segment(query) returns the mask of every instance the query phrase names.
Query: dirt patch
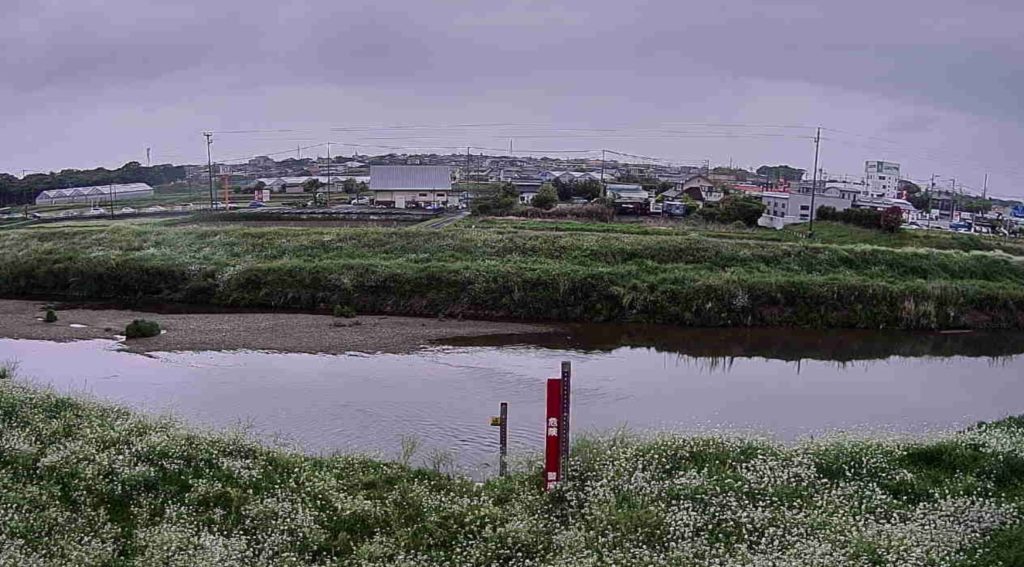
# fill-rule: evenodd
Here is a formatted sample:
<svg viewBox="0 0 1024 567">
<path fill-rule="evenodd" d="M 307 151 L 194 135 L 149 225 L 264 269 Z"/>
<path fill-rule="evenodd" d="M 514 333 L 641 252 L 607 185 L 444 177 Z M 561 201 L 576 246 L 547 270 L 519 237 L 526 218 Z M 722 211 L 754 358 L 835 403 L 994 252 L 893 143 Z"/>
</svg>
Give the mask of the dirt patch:
<svg viewBox="0 0 1024 567">
<path fill-rule="evenodd" d="M 448 339 L 488 335 L 541 333 L 553 329 L 545 325 L 385 316 L 359 316 L 348 320 L 325 315 L 294 313 L 157 313 L 116 309 L 69 309 L 57 311 L 58 322 L 43 323 L 44 303 L 36 301 L 0 300 L 0 338 L 48 340 L 79 340 L 114 337 L 123 334 L 126 325 L 135 319 L 156 320 L 166 332 L 157 337 L 127 341 L 127 349 L 138 352 L 214 350 L 271 350 L 287 352 L 328 353 L 361 352 L 405 353 Z"/>
</svg>

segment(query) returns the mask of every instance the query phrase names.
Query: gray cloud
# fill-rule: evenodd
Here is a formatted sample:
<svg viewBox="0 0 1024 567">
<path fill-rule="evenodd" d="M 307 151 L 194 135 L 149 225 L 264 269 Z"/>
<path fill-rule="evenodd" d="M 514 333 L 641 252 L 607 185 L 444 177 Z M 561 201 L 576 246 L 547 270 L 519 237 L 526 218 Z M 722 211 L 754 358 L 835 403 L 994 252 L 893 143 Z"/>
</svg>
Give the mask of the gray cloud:
<svg viewBox="0 0 1024 567">
<path fill-rule="evenodd" d="M 64 166 L 54 148 L 90 146 L 80 159 L 112 160 L 145 142 L 183 148 L 201 128 L 307 128 L 356 122 L 362 124 L 541 121 L 552 130 L 581 125 L 647 125 L 670 121 L 777 123 L 781 119 L 858 129 L 869 135 L 904 138 L 905 144 L 933 152 L 935 137 L 945 135 L 944 152 L 1014 173 L 1016 157 L 995 142 L 1020 146 L 1024 114 L 1017 95 L 1024 90 L 1023 43 L 1019 31 L 1024 5 L 1014 0 L 967 6 L 953 0 L 922 2 L 763 2 L 744 0 L 706 5 L 659 1 L 601 6 L 581 0 L 557 3 L 515 0 L 493 5 L 470 1 L 412 2 L 353 0 L 344 2 L 95 0 L 72 3 L 13 1 L 0 32 L 1 67 L 0 118 L 21 141 L 41 127 L 58 127 L 67 139 L 38 148 L 0 141 L 0 168 Z M 749 141 L 687 143 L 618 138 L 619 143 L 653 152 L 713 155 L 717 160 L 740 154 L 773 156 L 781 146 L 750 145 Z M 565 136 L 548 141 L 562 148 L 592 140 Z M 263 149 L 263 139 L 238 143 L 238 151 Z M 851 152 L 844 162 L 852 169 L 865 156 Z M 986 139 L 963 140 L 964 134 L 979 135 L 994 123 Z M 942 132 L 956 124 L 968 131 Z"/>
</svg>

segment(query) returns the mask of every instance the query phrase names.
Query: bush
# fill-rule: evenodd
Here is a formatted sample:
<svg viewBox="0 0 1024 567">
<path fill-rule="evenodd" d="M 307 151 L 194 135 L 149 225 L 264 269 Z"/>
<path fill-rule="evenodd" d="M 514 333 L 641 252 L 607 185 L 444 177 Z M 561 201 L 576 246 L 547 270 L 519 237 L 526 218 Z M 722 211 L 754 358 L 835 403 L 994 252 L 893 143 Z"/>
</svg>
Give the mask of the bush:
<svg viewBox="0 0 1024 567">
<path fill-rule="evenodd" d="M 544 184 L 539 190 L 536 196 L 533 198 L 531 203 L 534 207 L 546 210 L 552 209 L 558 203 L 558 195 L 553 185 L 549 184 Z"/>
<path fill-rule="evenodd" d="M 333 316 L 341 318 L 353 318 L 357 316 L 355 309 L 349 305 L 344 305 L 338 304 L 333 307 Z"/>
<path fill-rule="evenodd" d="M 898 231 L 903 221 L 902 210 L 896 206 L 892 206 L 881 213 L 880 222 L 880 228 L 884 231 L 891 233 Z"/>
<path fill-rule="evenodd" d="M 125 334 L 128 339 L 147 338 L 160 335 L 161 331 L 160 325 L 156 322 L 142 319 L 136 319 L 126 327 Z"/>
<path fill-rule="evenodd" d="M 697 215 L 707 221 L 725 224 L 740 222 L 749 227 L 756 226 L 766 207 L 756 198 L 743 195 L 728 195 L 717 203 L 705 203 L 705 206 L 698 211 Z"/>
<path fill-rule="evenodd" d="M 588 220 L 602 222 L 609 222 L 615 218 L 615 210 L 607 205 L 590 203 L 585 205 L 562 205 L 550 210 L 546 210 L 535 208 L 528 208 L 513 212 L 513 215 L 528 218 L 551 219 L 567 219 Z"/>
<path fill-rule="evenodd" d="M 519 202 L 519 194 L 515 187 L 511 184 L 505 184 L 497 189 L 477 196 L 473 203 L 472 210 L 474 214 L 479 215 L 502 216 L 507 215 L 513 212 Z"/>
<path fill-rule="evenodd" d="M 816 220 L 827 221 L 834 221 L 872 229 L 882 229 L 882 213 L 873 209 L 859 208 L 851 208 L 841 211 L 837 211 L 834 207 L 824 206 L 820 206 L 817 211 Z"/>
<path fill-rule="evenodd" d="M 44 318 L 44 322 L 48 323 L 52 323 L 57 322 L 58 318 L 54 310 L 52 309 L 47 309 Z"/>
</svg>

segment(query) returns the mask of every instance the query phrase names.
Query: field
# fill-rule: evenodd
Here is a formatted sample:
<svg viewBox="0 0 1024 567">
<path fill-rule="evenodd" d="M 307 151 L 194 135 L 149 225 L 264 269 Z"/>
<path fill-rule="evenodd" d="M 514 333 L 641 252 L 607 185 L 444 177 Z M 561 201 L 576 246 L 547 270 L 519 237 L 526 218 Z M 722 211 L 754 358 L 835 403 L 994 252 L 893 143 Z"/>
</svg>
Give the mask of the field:
<svg viewBox="0 0 1024 567">
<path fill-rule="evenodd" d="M 176 302 L 262 308 L 290 308 L 325 311 L 342 304 L 365 313 L 561 321 L 634 321 L 696 326 L 750 325 L 877 328 L 1024 328 L 1024 260 L 1004 250 L 944 250 L 893 241 L 889 246 L 785 240 L 785 231 L 662 229 L 628 225 L 581 225 L 564 232 L 565 223 L 542 227 L 472 220 L 443 230 L 364 228 L 267 228 L 263 227 L 117 224 L 0 231 L 0 294 L 6 297 L 47 296 L 52 298 Z M 939 240 L 950 248 L 983 247 L 992 243 L 980 240 Z M 608 232 L 609 228 L 659 233 Z M 823 235 L 836 230 L 823 225 Z"/>
<path fill-rule="evenodd" d="M 241 434 L 200 432 L 167 419 L 146 418 L 116 407 L 54 394 L 5 376 L 0 381 L 0 565 L 244 566 L 273 565 L 487 566 L 706 565 L 868 566 L 875 565 L 975 567 L 1022 564 L 1024 551 L 1024 420 L 1014 418 L 927 440 L 818 439 L 787 447 L 763 440 L 711 435 L 636 437 L 623 433 L 604 438 L 577 440 L 571 460 L 572 480 L 548 495 L 542 492 L 538 465 L 523 461 L 508 476 L 477 484 L 445 472 L 443 459 L 416 455 L 414 443 L 405 444 L 395 463 L 357 456 L 308 456 L 260 446 Z"/>
</svg>

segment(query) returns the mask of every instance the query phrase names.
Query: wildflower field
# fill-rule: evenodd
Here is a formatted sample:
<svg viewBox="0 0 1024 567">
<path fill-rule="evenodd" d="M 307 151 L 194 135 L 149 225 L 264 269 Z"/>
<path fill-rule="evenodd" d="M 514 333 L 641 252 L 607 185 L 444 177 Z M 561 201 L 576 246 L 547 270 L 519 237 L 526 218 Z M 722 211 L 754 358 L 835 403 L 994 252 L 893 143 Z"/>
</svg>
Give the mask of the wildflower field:
<svg viewBox="0 0 1024 567">
<path fill-rule="evenodd" d="M 568 321 L 625 321 L 700 326 L 791 326 L 928 329 L 961 328 L 1024 328 L 1024 257 L 1001 250 L 944 250 L 912 246 L 899 247 L 744 239 L 776 236 L 775 231 L 642 233 L 530 230 L 505 227 L 499 224 L 474 228 L 473 224 L 437 230 L 419 229 L 121 225 L 0 230 L 0 297 L 42 296 L 77 300 L 158 301 L 260 308 L 289 308 L 327 311 L 341 305 L 362 313 Z"/>
<path fill-rule="evenodd" d="M 43 391 L 14 378 L 0 380 L 0 565 L 237 566 L 281 565 L 478 566 L 714 565 L 719 566 L 1014 566 L 1024 562 L 1024 419 L 1012 418 L 925 441 L 832 439 L 785 446 L 766 441 L 718 436 L 617 436 L 577 441 L 572 458 L 573 479 L 547 495 L 540 490 L 540 470 L 531 467 L 479 484 L 458 477 L 357 456 L 313 457 L 265 447 L 239 435 L 195 431 L 171 420 L 145 417 L 124 409 Z"/>
</svg>

